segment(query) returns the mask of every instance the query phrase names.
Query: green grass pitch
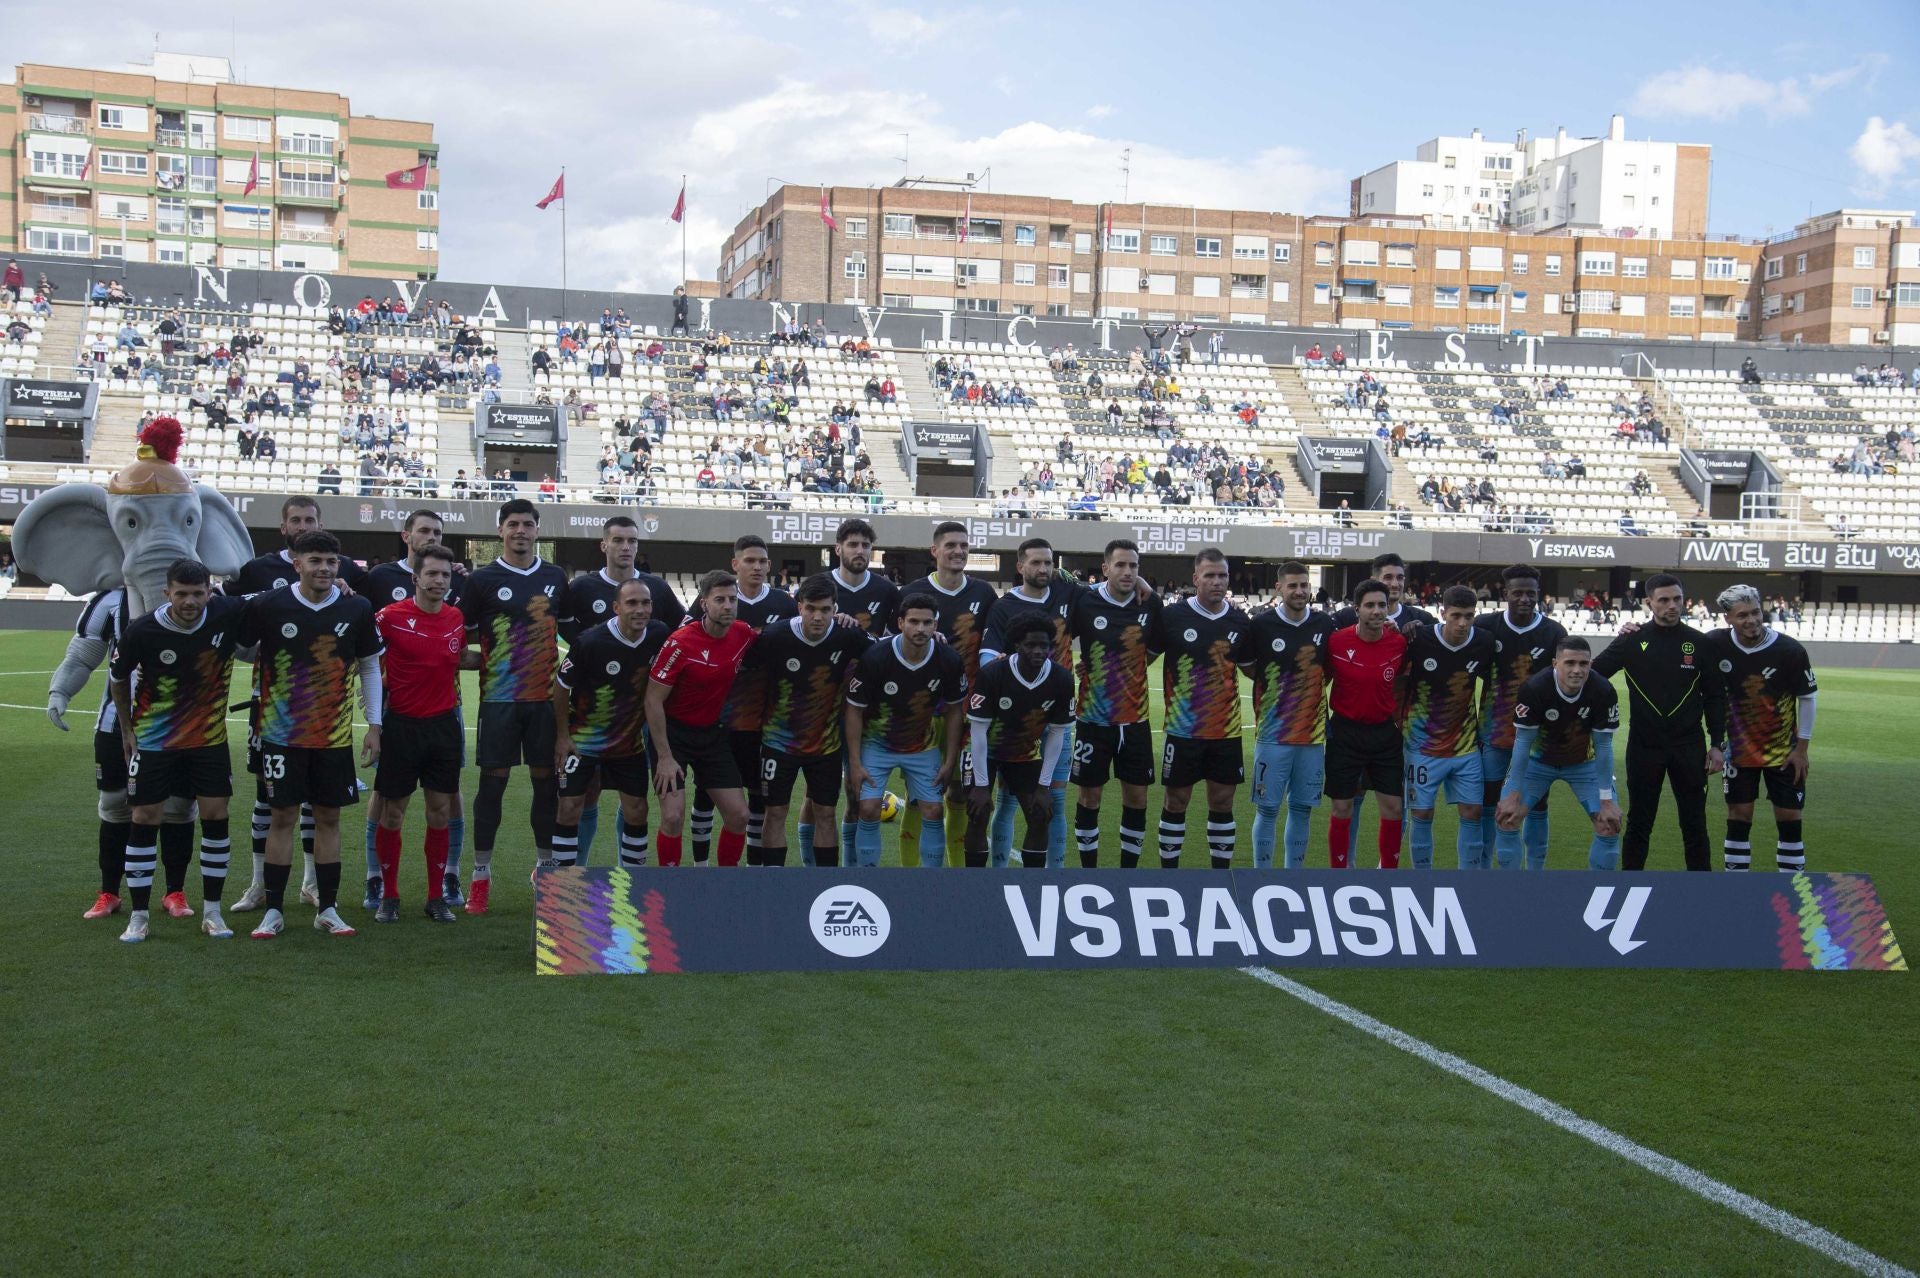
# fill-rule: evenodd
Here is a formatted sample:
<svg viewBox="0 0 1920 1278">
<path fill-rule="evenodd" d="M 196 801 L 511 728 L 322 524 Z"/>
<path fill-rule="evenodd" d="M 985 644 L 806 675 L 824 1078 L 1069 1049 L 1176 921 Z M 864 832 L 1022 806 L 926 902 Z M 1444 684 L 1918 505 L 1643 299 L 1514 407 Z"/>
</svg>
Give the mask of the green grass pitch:
<svg viewBox="0 0 1920 1278">
<path fill-rule="evenodd" d="M 524 784 L 510 791 L 494 914 L 441 928 L 418 918 L 418 818 L 408 846 L 406 923 L 337 942 L 311 932 L 303 907 L 280 943 L 205 942 L 190 922 L 157 917 L 147 945 L 117 945 L 120 922 L 78 919 L 96 889 L 89 717 L 63 737 L 39 713 L 64 635 L 8 632 L 1 639 L 0 757 L 5 759 L 0 1124 L 6 1147 L 0 1271 L 535 1272 L 1636 1272 L 1741 1274 L 1832 1270 L 1820 1257 L 1230 970 L 540 980 L 531 969 Z M 1893 1261 L 1920 1268 L 1920 986 L 1911 974 L 1305 972 L 1309 985 Z M 1920 944 L 1920 872 L 1912 852 L 1920 755 L 1920 676 L 1824 670 L 1806 835 L 1813 867 L 1870 871 L 1908 950 Z M 1555 792 L 1553 866 L 1584 866 L 1587 827 L 1563 789 Z M 1679 864 L 1670 811 L 1655 841 L 1656 865 Z M 359 813 L 348 814 L 347 887 L 362 861 Z M 1756 863 L 1770 866 L 1772 826 L 1764 814 L 1755 828 Z M 1204 863 L 1203 825 L 1193 821 L 1186 863 Z M 1436 829 L 1440 865 L 1452 859 L 1452 819 Z M 236 820 L 236 876 L 243 883 L 245 822 Z M 1325 864 L 1323 804 L 1310 863 Z M 595 856 L 610 856 L 611 804 Z M 101 678 L 74 707 L 96 707 Z"/>
</svg>

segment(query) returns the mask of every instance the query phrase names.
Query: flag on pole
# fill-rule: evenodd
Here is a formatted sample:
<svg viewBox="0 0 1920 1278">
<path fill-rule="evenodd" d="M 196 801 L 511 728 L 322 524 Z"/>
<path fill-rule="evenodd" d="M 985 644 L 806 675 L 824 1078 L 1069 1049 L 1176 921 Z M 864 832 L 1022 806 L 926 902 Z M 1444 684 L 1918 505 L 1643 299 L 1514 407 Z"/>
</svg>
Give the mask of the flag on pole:
<svg viewBox="0 0 1920 1278">
<path fill-rule="evenodd" d="M 79 180 L 83 181 L 87 180 L 91 169 L 92 153 L 91 147 L 89 147 L 79 174 Z"/>
<path fill-rule="evenodd" d="M 670 220 L 676 223 L 683 223 L 686 207 L 686 188 L 684 182 L 670 216 Z"/>
<path fill-rule="evenodd" d="M 966 196 L 963 216 L 959 231 L 958 240 L 963 243 L 968 241 L 970 232 L 971 214 L 971 197 L 970 193 Z"/>
<path fill-rule="evenodd" d="M 1112 206 L 1109 202 L 1105 209 L 1103 245 L 1110 247 L 1113 224 L 1113 217 Z"/>
<path fill-rule="evenodd" d="M 553 202 L 565 199 L 564 182 L 564 173 L 558 177 L 545 197 L 536 203 L 535 207 L 543 211 Z"/>
<path fill-rule="evenodd" d="M 259 153 L 257 147 L 251 162 L 247 179 L 242 194 L 249 195 L 253 193 L 260 184 Z"/>
<path fill-rule="evenodd" d="M 414 167 L 390 172 L 385 175 L 385 184 L 388 189 L 425 189 L 428 167 L 427 162 L 422 162 Z"/>
<path fill-rule="evenodd" d="M 819 205 L 821 219 L 826 227 L 831 230 L 837 230 L 837 223 L 832 214 L 830 206 L 830 191 L 823 189 Z"/>
</svg>

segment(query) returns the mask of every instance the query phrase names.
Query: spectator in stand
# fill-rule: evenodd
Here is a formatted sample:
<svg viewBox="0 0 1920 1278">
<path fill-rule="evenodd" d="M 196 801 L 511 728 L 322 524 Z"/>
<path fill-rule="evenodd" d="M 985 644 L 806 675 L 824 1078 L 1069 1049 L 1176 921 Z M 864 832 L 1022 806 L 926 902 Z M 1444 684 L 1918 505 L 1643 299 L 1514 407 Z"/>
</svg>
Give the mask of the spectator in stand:
<svg viewBox="0 0 1920 1278">
<path fill-rule="evenodd" d="M 870 404 L 881 401 L 881 386 L 878 377 L 870 376 L 865 383 L 864 391 L 866 402 Z"/>
<path fill-rule="evenodd" d="M 880 393 L 880 401 L 884 404 L 893 404 L 897 402 L 897 388 L 890 376 L 882 379 L 879 389 Z"/>
<path fill-rule="evenodd" d="M 608 343 L 604 340 L 593 343 L 588 352 L 588 370 L 590 382 L 595 382 L 607 372 L 607 355 Z M 604 314 L 604 323 L 611 325 L 611 312 L 607 310 Z"/>
<path fill-rule="evenodd" d="M 1743 385 L 1762 385 L 1762 377 L 1753 358 L 1749 356 L 1742 361 L 1740 373 L 1740 380 Z"/>
<path fill-rule="evenodd" d="M 1572 453 L 1565 461 L 1565 474 L 1568 479 L 1583 479 L 1587 477 L 1584 462 L 1578 453 Z"/>
<path fill-rule="evenodd" d="M 264 430 L 260 434 L 254 448 L 254 455 L 256 459 L 265 460 L 272 460 L 277 458 L 277 445 L 273 436 Z"/>
<path fill-rule="evenodd" d="M 1504 399 L 1493 405 L 1489 412 L 1491 424 L 1512 425 L 1513 412 L 1510 401 Z"/>
<path fill-rule="evenodd" d="M 1316 341 L 1310 346 L 1305 355 L 1304 359 L 1307 366 L 1315 368 L 1326 368 L 1326 361 L 1319 343 Z"/>
<path fill-rule="evenodd" d="M 1638 527 L 1630 510 L 1623 510 L 1622 514 L 1619 519 L 1619 532 L 1625 536 L 1645 536 L 1646 532 Z"/>
<path fill-rule="evenodd" d="M 1336 345 L 1328 361 L 1330 367 L 1337 370 L 1345 370 L 1348 358 L 1341 344 Z"/>
<path fill-rule="evenodd" d="M 1344 528 L 1351 528 L 1355 526 L 1355 518 L 1348 499 L 1343 498 L 1339 506 L 1334 513 L 1334 521 L 1337 527 Z"/>
<path fill-rule="evenodd" d="M 363 453 L 359 465 L 358 496 L 369 497 L 375 495 L 375 488 L 383 477 L 383 472 L 372 453 Z"/>
<path fill-rule="evenodd" d="M 25 290 L 25 279 L 24 272 L 17 260 L 9 258 L 4 274 L 0 279 L 0 290 L 4 290 L 8 305 L 16 305 L 23 297 Z"/>
<path fill-rule="evenodd" d="M 531 375 L 545 378 L 551 380 L 553 360 L 552 356 L 544 346 L 535 348 L 530 360 Z"/>
<path fill-rule="evenodd" d="M 673 294 L 672 309 L 672 319 L 668 335 L 676 333 L 684 337 L 689 335 L 688 320 L 688 298 L 684 287 L 676 287 Z"/>
<path fill-rule="evenodd" d="M 259 435 L 258 429 L 249 421 L 242 425 L 237 434 L 238 457 L 243 460 L 253 460 Z"/>
<path fill-rule="evenodd" d="M 342 475 L 336 464 L 330 460 L 323 465 L 317 477 L 316 490 L 319 495 L 340 495 Z"/>
<path fill-rule="evenodd" d="M 538 487 L 537 494 L 537 500 L 550 503 L 559 501 L 558 485 L 551 473 L 545 473 Z"/>
</svg>

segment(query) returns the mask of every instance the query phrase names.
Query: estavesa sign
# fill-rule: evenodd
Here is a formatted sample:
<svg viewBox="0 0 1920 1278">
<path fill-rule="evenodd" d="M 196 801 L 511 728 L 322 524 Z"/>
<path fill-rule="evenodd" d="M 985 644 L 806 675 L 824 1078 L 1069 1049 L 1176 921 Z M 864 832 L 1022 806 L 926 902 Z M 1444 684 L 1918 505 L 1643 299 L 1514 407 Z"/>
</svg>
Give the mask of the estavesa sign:
<svg viewBox="0 0 1920 1278">
<path fill-rule="evenodd" d="M 1699 876 L 1676 874 L 1499 874 L 1255 871 L 1188 872 L 980 871 L 922 874 L 848 872 L 805 875 L 685 874 L 617 869 L 547 871 L 536 877 L 536 968 L 543 974 L 1212 966 L 1690 968 L 1905 970 L 1905 961 L 1869 878 L 1857 875 Z"/>
</svg>

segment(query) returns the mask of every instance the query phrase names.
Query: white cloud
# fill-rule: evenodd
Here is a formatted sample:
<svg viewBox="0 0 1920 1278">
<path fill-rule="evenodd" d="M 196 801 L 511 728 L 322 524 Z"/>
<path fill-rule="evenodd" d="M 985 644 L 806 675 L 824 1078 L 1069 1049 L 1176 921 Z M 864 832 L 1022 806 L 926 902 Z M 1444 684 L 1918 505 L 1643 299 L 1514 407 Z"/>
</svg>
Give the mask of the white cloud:
<svg viewBox="0 0 1920 1278">
<path fill-rule="evenodd" d="M 1106 119 L 1115 114 L 1116 108 L 1110 104 L 1102 103 L 1089 106 L 1084 113 L 1087 119 L 1096 121 Z"/>
<path fill-rule="evenodd" d="M 1628 109 L 1635 113 L 1663 117 L 1695 117 L 1724 122 L 1751 108 L 1758 108 L 1770 117 L 1801 115 L 1811 110 L 1811 100 L 1795 79 L 1770 81 L 1739 71 L 1718 71 L 1701 65 L 1658 73 L 1640 85 Z"/>
<path fill-rule="evenodd" d="M 1920 138 L 1902 121 L 1889 122 L 1877 115 L 1871 117 L 1849 150 L 1849 154 L 1862 180 L 1863 189 L 1878 192 L 1906 179 L 1908 164 L 1920 169 Z"/>
</svg>

